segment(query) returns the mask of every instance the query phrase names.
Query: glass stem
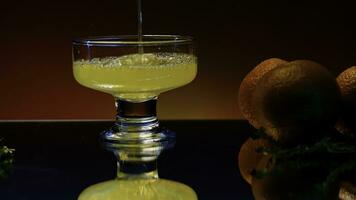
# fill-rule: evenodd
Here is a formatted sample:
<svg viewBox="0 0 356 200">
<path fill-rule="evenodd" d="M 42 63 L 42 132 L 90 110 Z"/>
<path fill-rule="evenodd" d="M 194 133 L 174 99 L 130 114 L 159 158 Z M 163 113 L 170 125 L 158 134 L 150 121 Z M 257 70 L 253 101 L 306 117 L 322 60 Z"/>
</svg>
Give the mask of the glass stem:
<svg viewBox="0 0 356 200">
<path fill-rule="evenodd" d="M 149 179 L 158 178 L 157 165 L 157 160 L 147 161 L 133 161 L 121 159 L 119 157 L 118 165 L 117 178 L 120 179 Z"/>
<path fill-rule="evenodd" d="M 156 114 L 156 107 L 157 97 L 143 102 L 133 102 L 127 101 L 117 98 L 116 99 L 116 106 L 117 110 L 116 123 L 118 129 L 122 132 L 145 132 L 150 131 L 154 132 L 159 126 L 159 123 Z"/>
</svg>

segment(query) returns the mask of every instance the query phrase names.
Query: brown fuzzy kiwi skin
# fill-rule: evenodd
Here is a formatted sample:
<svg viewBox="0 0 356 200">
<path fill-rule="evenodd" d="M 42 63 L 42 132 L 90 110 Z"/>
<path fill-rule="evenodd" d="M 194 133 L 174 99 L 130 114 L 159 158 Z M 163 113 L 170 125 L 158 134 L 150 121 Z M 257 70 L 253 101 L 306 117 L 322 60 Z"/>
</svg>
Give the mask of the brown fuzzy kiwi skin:
<svg viewBox="0 0 356 200">
<path fill-rule="evenodd" d="M 348 68 L 339 74 L 336 79 L 338 84 L 340 88 L 342 101 L 341 115 L 336 127 L 341 133 L 346 134 L 352 136 L 356 136 L 356 100 L 356 66 L 353 66 Z"/>
<path fill-rule="evenodd" d="M 314 142 L 323 137 L 325 132 L 335 126 L 335 122 L 339 116 L 341 100 L 340 90 L 335 79 L 327 69 L 319 64 L 312 61 L 304 60 L 297 60 L 286 64 L 282 64 L 266 73 L 263 78 L 259 81 L 253 94 L 252 103 L 257 120 L 270 136 L 282 144 L 289 145 L 295 145 Z"/>
<path fill-rule="evenodd" d="M 240 173 L 246 182 L 251 185 L 252 181 L 252 177 L 251 173 L 257 166 L 260 161 L 265 155 L 261 154 L 263 153 L 258 152 L 258 148 L 266 147 L 270 146 L 268 141 L 263 139 L 256 139 L 248 138 L 243 144 L 240 149 L 238 157 L 238 164 L 240 172 Z"/>
<path fill-rule="evenodd" d="M 240 85 L 238 96 L 238 103 L 240 111 L 244 117 L 244 118 L 248 120 L 250 124 L 256 128 L 260 128 L 260 125 L 253 114 L 253 110 L 254 108 L 252 104 L 251 105 L 252 99 L 252 95 L 254 91 L 259 80 L 268 72 L 278 66 L 278 65 L 287 63 L 287 61 L 277 58 L 271 58 L 266 60 L 265 60 L 260 63 L 247 74 L 243 80 Z"/>
</svg>

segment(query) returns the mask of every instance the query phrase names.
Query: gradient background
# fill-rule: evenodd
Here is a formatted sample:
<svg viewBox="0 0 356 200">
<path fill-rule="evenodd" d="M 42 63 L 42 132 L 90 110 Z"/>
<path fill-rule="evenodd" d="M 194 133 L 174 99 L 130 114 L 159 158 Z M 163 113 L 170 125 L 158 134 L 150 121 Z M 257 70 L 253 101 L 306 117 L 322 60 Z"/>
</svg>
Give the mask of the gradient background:
<svg viewBox="0 0 356 200">
<path fill-rule="evenodd" d="M 198 76 L 194 82 L 187 86 L 162 94 L 159 101 L 158 114 L 161 119 L 241 119 L 237 104 L 237 97 L 239 85 L 243 77 L 259 62 L 270 57 L 278 57 L 289 60 L 300 59 L 309 59 L 317 61 L 326 66 L 336 75 L 346 68 L 356 63 L 355 7 L 349 3 L 320 3 L 313 1 L 307 3 L 286 1 L 260 1 L 212 0 L 208 1 L 198 0 L 144 0 L 144 34 L 182 34 L 194 36 L 197 40 L 197 51 L 199 59 L 199 69 Z M 0 49 L 0 119 L 112 119 L 114 115 L 113 97 L 82 87 L 73 78 L 71 66 L 71 41 L 73 37 L 93 35 L 136 34 L 136 0 L 76 0 L 72 1 L 18 0 L 2 2 L 0 8 L 0 34 L 1 38 Z"/>
</svg>

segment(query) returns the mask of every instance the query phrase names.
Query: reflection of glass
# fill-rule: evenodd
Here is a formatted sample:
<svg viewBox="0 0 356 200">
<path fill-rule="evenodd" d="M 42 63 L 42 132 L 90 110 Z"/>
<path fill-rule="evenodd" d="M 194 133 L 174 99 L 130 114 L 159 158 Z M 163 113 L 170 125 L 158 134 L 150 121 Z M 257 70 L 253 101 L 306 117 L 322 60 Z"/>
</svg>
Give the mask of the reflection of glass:
<svg viewBox="0 0 356 200">
<path fill-rule="evenodd" d="M 118 200 L 192 200 L 197 199 L 193 191 L 188 187 L 180 183 L 167 180 L 159 179 L 153 179 L 151 180 L 129 180 L 123 181 L 117 180 L 113 180 L 97 184 L 86 189 L 80 196 L 79 200 L 109 200 L 113 199 Z"/>
<path fill-rule="evenodd" d="M 82 85 L 90 88 L 111 94 L 116 98 L 117 111 L 118 111 L 116 124 L 111 130 L 104 132 L 103 137 L 107 140 L 112 142 L 124 144 L 141 143 L 164 140 L 169 136 L 168 132 L 159 129 L 159 125 L 156 115 L 156 102 L 157 96 L 161 93 L 187 84 L 195 78 L 197 71 L 197 67 L 196 58 L 193 52 L 193 48 L 192 39 L 188 37 L 168 35 L 148 35 L 143 37 L 143 41 L 138 41 L 137 36 L 104 37 L 100 38 L 78 39 L 73 42 L 73 70 L 75 78 Z"/>
<path fill-rule="evenodd" d="M 181 183 L 173 181 L 158 178 L 157 163 L 157 159 L 162 150 L 175 141 L 169 140 L 163 143 L 155 142 L 148 145 L 143 144 L 128 146 L 118 145 L 111 143 L 105 143 L 105 146 L 117 156 L 118 160 L 118 166 L 117 179 L 96 184 L 84 190 L 77 200 L 149 200 L 197 200 L 197 197 L 194 191 L 189 187 Z"/>
</svg>

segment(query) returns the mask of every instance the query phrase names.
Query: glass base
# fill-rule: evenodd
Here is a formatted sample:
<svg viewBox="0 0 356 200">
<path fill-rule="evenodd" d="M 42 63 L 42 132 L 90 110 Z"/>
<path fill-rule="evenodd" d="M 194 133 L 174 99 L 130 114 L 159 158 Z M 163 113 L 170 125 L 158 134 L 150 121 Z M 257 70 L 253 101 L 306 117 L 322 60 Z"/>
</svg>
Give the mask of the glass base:
<svg viewBox="0 0 356 200">
<path fill-rule="evenodd" d="M 175 139 L 175 134 L 172 132 L 165 129 L 160 128 L 158 120 L 156 116 L 156 107 L 157 97 L 140 102 L 135 102 L 129 101 L 124 99 L 116 98 L 116 104 L 117 111 L 116 122 L 114 126 L 110 129 L 102 133 L 102 138 L 107 144 L 111 144 L 114 148 L 121 147 L 130 147 L 128 146 L 137 147 L 157 146 L 161 146 L 167 143 L 171 143 L 170 141 Z"/>
<path fill-rule="evenodd" d="M 101 133 L 101 139 L 106 142 L 106 146 L 111 146 L 116 148 L 122 146 L 127 146 L 125 147 L 133 146 L 131 147 L 138 146 L 152 146 L 157 145 L 162 146 L 162 143 L 166 148 L 172 145 L 172 143 L 175 139 L 175 133 L 166 129 L 160 128 L 156 128 L 153 130 L 126 131 L 122 130 L 116 125 L 110 129 Z"/>
</svg>

